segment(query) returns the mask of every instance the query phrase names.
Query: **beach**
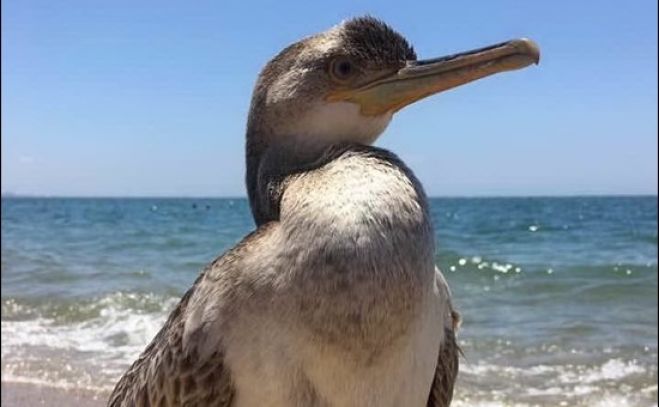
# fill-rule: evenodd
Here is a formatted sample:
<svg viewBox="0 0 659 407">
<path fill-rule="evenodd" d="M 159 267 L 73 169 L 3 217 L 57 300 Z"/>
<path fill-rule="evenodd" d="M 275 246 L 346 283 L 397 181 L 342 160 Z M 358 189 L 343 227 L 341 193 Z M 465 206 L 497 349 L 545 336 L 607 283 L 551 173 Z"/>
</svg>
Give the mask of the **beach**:
<svg viewBox="0 0 659 407">
<path fill-rule="evenodd" d="M 430 211 L 436 231 L 437 250 L 436 263 L 444 272 L 464 322 L 457 337 L 463 353 L 453 407 L 610 406 L 644 407 L 657 406 L 657 197 L 576 197 L 570 198 L 431 198 Z M 102 406 L 117 380 L 149 343 L 205 264 L 221 254 L 254 228 L 246 199 L 88 199 L 2 198 L 2 405 Z"/>
<path fill-rule="evenodd" d="M 1 385 L 1 402 L 2 406 L 12 407 L 57 406 L 98 407 L 106 405 L 108 393 L 104 392 L 98 392 L 82 389 L 65 389 L 54 387 L 24 383 L 7 382 L 3 381 Z"/>
</svg>

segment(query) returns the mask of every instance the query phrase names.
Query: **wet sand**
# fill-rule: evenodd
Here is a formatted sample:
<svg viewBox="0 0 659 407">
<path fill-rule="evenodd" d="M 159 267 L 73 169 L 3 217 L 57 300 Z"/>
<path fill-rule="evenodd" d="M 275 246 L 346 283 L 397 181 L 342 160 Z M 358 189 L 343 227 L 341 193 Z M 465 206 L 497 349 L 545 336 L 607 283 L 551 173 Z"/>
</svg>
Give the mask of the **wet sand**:
<svg viewBox="0 0 659 407">
<path fill-rule="evenodd" d="M 96 407 L 105 406 L 109 395 L 107 392 L 95 392 L 90 390 L 76 389 L 65 389 L 40 385 L 22 383 L 8 382 L 3 381 L 1 384 L 1 406 L 6 407 L 56 406 L 67 406 Z"/>
</svg>

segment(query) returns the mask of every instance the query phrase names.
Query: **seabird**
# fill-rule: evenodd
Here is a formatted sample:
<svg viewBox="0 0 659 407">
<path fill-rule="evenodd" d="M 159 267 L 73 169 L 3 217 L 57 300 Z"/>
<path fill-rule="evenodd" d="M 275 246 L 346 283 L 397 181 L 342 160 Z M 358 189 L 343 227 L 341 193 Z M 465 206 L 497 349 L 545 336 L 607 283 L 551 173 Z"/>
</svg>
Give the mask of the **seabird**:
<svg viewBox="0 0 659 407">
<path fill-rule="evenodd" d="M 495 73 L 523 68 L 539 61 L 539 47 L 525 38 L 440 58 L 420 61 L 407 41 L 383 22 L 370 16 L 345 21 L 329 30 L 294 43 L 275 56 L 260 73 L 253 93 L 246 134 L 247 192 L 257 229 L 206 267 L 170 315 L 162 329 L 117 384 L 109 399 L 109 406 L 379 406 L 449 406 L 458 369 L 458 348 L 455 337 L 458 318 L 453 308 L 448 284 L 434 264 L 435 242 L 425 191 L 410 169 L 395 154 L 371 145 L 388 125 L 394 113 L 419 99 Z"/>
</svg>

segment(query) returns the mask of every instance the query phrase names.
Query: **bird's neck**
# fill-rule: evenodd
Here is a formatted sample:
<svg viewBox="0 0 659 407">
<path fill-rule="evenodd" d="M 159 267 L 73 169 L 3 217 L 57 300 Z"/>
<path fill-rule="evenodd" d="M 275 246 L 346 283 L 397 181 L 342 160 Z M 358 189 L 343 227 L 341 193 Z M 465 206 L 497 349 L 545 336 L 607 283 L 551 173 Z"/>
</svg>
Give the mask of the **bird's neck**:
<svg viewBox="0 0 659 407">
<path fill-rule="evenodd" d="M 262 133 L 253 129 L 248 126 L 245 151 L 246 155 L 246 173 L 245 177 L 249 203 L 256 224 L 259 226 L 267 222 L 269 217 L 267 209 L 261 201 L 259 187 L 259 170 L 261 161 L 265 151 L 267 150 L 267 142 L 266 144 Z"/>
<path fill-rule="evenodd" d="M 350 146 L 350 143 L 317 143 L 305 142 L 305 137 L 283 136 L 272 135 L 261 127 L 248 126 L 246 148 L 246 183 L 251 210 L 257 226 L 279 219 L 279 202 L 286 188 L 287 180 L 296 174 L 314 169 L 328 162 Z"/>
</svg>

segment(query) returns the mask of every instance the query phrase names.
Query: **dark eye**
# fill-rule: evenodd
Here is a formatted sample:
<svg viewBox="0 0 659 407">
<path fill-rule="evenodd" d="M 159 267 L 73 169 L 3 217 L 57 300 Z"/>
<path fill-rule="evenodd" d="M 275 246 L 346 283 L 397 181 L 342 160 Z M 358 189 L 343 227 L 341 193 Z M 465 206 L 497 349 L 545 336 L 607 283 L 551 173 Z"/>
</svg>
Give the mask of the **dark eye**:
<svg viewBox="0 0 659 407">
<path fill-rule="evenodd" d="M 335 80 L 344 81 L 350 79 L 356 70 L 354 65 L 352 61 L 345 57 L 338 57 L 331 61 L 330 69 L 330 73 Z"/>
</svg>

